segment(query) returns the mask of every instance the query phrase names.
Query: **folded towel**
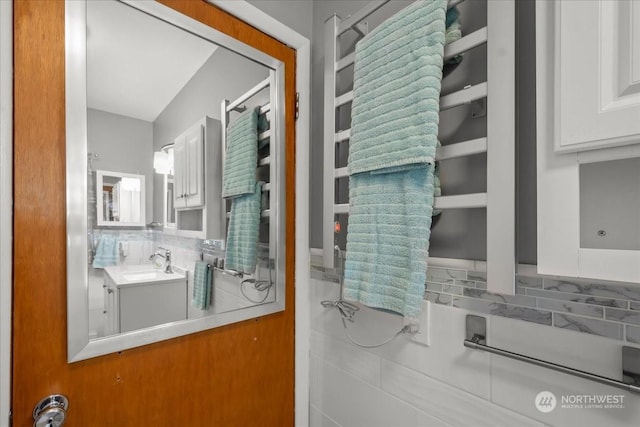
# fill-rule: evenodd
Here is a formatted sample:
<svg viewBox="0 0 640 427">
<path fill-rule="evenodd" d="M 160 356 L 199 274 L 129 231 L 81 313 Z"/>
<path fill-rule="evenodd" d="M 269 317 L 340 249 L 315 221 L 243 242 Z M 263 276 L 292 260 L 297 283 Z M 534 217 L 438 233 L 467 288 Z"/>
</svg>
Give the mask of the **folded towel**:
<svg viewBox="0 0 640 427">
<path fill-rule="evenodd" d="M 245 194 L 253 193 L 256 183 L 257 151 L 258 119 L 258 114 L 256 108 L 243 113 L 233 122 L 228 127 L 223 179 L 222 197 L 235 197 Z"/>
<path fill-rule="evenodd" d="M 351 210 L 348 227 L 343 298 L 348 300 L 357 301 L 369 306 L 393 311 L 408 317 L 417 317 L 420 312 L 424 294 L 433 199 L 434 165 L 420 165 L 402 171 L 385 174 L 379 173 L 366 173 L 350 176 L 350 196 Z"/>
<path fill-rule="evenodd" d="M 257 261 L 257 249 L 261 211 L 261 203 L 262 195 L 261 193 L 262 183 L 257 183 L 254 187 L 254 193 L 240 196 L 233 199 L 231 208 L 227 239 L 227 245 L 225 259 L 225 268 L 243 273 L 254 274 Z"/>
<path fill-rule="evenodd" d="M 98 243 L 92 265 L 93 268 L 102 268 L 117 265 L 119 260 L 118 247 L 118 243 L 116 238 L 109 236 L 102 236 Z"/>
<path fill-rule="evenodd" d="M 209 264 L 203 261 L 198 261 L 195 263 L 194 274 L 194 283 L 192 299 L 192 305 L 201 310 L 206 310 L 211 302 L 213 274 Z"/>
<path fill-rule="evenodd" d="M 439 104 L 445 35 L 445 15 L 447 0 L 419 1 L 410 5 L 377 27 L 357 44 L 355 55 L 351 134 L 350 138 L 348 166 L 350 174 L 358 173 L 395 166 L 419 163 L 429 163 L 434 161 L 439 118 Z"/>
</svg>

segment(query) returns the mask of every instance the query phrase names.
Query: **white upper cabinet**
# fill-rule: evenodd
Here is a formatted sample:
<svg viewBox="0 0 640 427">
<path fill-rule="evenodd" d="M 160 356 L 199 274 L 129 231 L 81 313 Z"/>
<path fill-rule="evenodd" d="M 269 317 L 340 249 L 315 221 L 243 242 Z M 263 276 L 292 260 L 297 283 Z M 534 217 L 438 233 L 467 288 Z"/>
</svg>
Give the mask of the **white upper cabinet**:
<svg viewBox="0 0 640 427">
<path fill-rule="evenodd" d="M 203 126 L 199 123 L 189 129 L 175 140 L 174 151 L 174 166 L 175 180 L 174 201 L 176 209 L 200 207 L 204 205 L 204 181 L 203 176 L 204 162 L 203 147 L 204 143 L 203 134 Z"/>
<path fill-rule="evenodd" d="M 581 151 L 636 143 L 640 142 L 640 1 L 587 0 L 583 1 L 556 1 L 554 8 L 555 19 L 554 28 L 557 33 L 554 42 L 554 56 L 556 77 L 555 94 L 558 110 L 556 116 L 556 151 Z"/>
<path fill-rule="evenodd" d="M 588 1 L 537 1 L 536 6 L 536 81 L 538 232 L 538 272 L 544 274 L 633 282 L 640 282 L 640 1 Z"/>
</svg>

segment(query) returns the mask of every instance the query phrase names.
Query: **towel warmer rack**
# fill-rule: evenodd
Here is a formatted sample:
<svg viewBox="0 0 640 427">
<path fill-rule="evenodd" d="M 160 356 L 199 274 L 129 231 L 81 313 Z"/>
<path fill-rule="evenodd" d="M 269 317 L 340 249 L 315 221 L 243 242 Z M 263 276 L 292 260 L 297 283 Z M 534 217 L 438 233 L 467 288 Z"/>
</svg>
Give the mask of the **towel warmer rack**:
<svg viewBox="0 0 640 427">
<path fill-rule="evenodd" d="M 243 112 L 246 108 L 244 104 L 264 90 L 274 88 L 276 85 L 275 79 L 276 75 L 275 71 L 271 70 L 269 76 L 240 96 L 236 100 L 232 101 L 224 99 L 221 103 L 222 143 L 222 158 L 225 159 L 226 147 L 226 137 L 228 124 L 230 123 L 230 113 L 233 111 Z M 275 188 L 271 183 L 276 182 L 276 177 L 277 169 L 272 158 L 271 153 L 276 154 L 270 147 L 270 154 L 265 156 L 259 157 L 257 167 L 269 167 L 269 181 L 262 185 L 262 194 L 269 194 L 269 207 L 262 210 L 260 217 L 268 221 L 271 219 L 271 213 L 276 211 L 276 205 L 277 197 L 275 194 Z M 269 123 L 272 123 L 273 113 L 272 106 L 276 105 L 276 100 L 274 90 L 269 90 L 269 102 L 261 106 L 258 113 L 260 115 L 264 115 Z M 275 139 L 273 133 L 275 128 L 269 125 L 269 129 L 263 131 L 258 134 L 258 142 L 269 141 L 268 144 Z M 275 253 L 276 232 L 277 233 L 276 227 L 269 226 L 269 247 L 270 253 Z M 230 216 L 226 203 L 224 203 L 223 221 L 226 223 Z"/>
<path fill-rule="evenodd" d="M 489 291 L 514 295 L 515 261 L 515 42 L 515 0 L 498 2 L 487 1 L 487 25 L 447 45 L 444 50 L 445 60 L 484 44 L 487 46 L 487 81 L 441 96 L 440 109 L 445 110 L 487 98 L 487 136 L 445 145 L 437 149 L 436 160 L 442 160 L 487 153 L 487 192 L 436 197 L 434 203 L 434 209 L 442 210 L 451 209 L 487 208 L 487 285 Z M 341 129 L 337 124 L 337 109 L 353 101 L 353 90 L 337 95 L 338 73 L 354 63 L 354 53 L 341 57 L 339 37 L 349 30 L 354 30 L 361 36 L 366 36 L 367 27 L 359 24 L 390 1 L 390 0 L 378 0 L 371 2 L 343 21 L 335 14 L 325 24 L 324 107 L 323 250 L 323 260 L 325 268 L 334 268 L 334 234 L 335 214 L 349 214 L 349 203 L 335 203 L 335 179 L 348 177 L 347 167 L 335 167 L 336 147 L 350 139 L 350 129 Z M 459 4 L 464 0 L 449 0 L 449 8 Z"/>
</svg>

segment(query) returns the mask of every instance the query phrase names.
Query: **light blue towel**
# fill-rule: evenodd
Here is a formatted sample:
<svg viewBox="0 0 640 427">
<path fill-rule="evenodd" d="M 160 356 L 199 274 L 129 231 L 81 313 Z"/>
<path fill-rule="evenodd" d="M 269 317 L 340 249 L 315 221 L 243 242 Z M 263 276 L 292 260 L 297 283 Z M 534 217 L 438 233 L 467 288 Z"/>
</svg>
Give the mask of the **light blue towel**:
<svg viewBox="0 0 640 427">
<path fill-rule="evenodd" d="M 348 166 L 350 174 L 360 173 L 394 166 L 421 163 L 430 163 L 434 161 L 439 119 L 439 105 L 445 36 L 445 19 L 447 0 L 419 1 L 415 2 L 381 24 L 357 44 L 355 55 L 354 78 L 354 94 Z"/>
<path fill-rule="evenodd" d="M 411 318 L 419 316 L 424 295 L 434 190 L 434 168 L 439 118 L 439 107 L 445 35 L 445 16 L 447 0 L 430 0 L 415 2 L 380 25 L 356 46 L 349 160 L 351 213 L 349 219 L 343 297 L 373 307 L 392 311 Z"/>
<path fill-rule="evenodd" d="M 98 243 L 92 265 L 93 268 L 102 268 L 117 265 L 119 260 L 118 246 L 118 242 L 116 238 L 109 236 L 102 236 Z"/>
<path fill-rule="evenodd" d="M 245 194 L 253 193 L 256 183 L 256 178 L 258 135 L 258 116 L 256 108 L 243 113 L 229 125 L 227 132 L 227 138 L 223 180 L 222 196 L 226 198 L 231 197 L 235 197 Z"/>
<path fill-rule="evenodd" d="M 398 172 L 383 174 L 366 173 L 350 176 L 350 194 L 351 212 L 349 216 L 343 297 L 348 300 L 357 301 L 369 306 L 393 311 L 407 317 L 418 317 L 424 296 L 433 199 L 433 165 L 421 165 Z"/>
<path fill-rule="evenodd" d="M 257 183 L 252 194 L 243 195 L 232 200 L 230 219 L 228 230 L 226 254 L 225 257 L 225 268 L 243 273 L 254 274 L 257 261 L 257 249 L 261 212 L 261 202 L 262 196 L 261 191 L 262 183 Z"/>
<path fill-rule="evenodd" d="M 194 285 L 192 299 L 192 305 L 201 310 L 205 310 L 208 308 L 211 301 L 212 293 L 212 289 L 213 273 L 211 268 L 205 261 L 198 261 L 195 263 L 194 274 Z"/>
</svg>

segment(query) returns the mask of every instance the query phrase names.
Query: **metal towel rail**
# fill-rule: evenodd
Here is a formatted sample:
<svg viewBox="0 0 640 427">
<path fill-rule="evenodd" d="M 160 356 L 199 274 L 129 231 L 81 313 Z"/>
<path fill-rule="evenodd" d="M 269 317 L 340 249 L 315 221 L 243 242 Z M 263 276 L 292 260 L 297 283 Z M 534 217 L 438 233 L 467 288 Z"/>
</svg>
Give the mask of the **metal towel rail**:
<svg viewBox="0 0 640 427">
<path fill-rule="evenodd" d="M 484 351 L 546 368 L 603 384 L 628 391 L 632 393 L 640 394 L 640 349 L 632 347 L 624 346 L 622 354 L 623 378 L 631 382 L 625 382 L 606 377 L 554 363 L 498 348 L 486 345 L 486 319 L 480 316 L 468 315 L 466 323 L 466 338 L 464 341 L 464 346 L 470 348 Z"/>
</svg>

